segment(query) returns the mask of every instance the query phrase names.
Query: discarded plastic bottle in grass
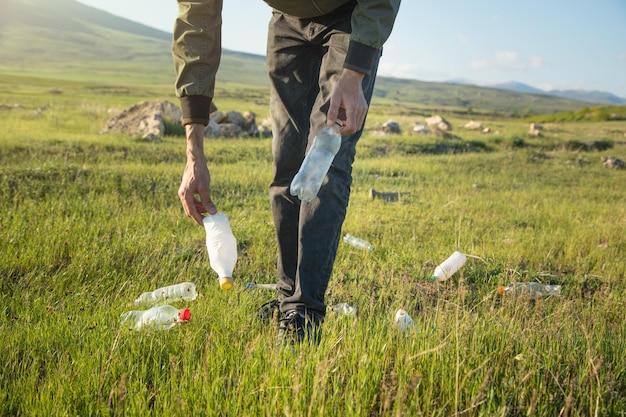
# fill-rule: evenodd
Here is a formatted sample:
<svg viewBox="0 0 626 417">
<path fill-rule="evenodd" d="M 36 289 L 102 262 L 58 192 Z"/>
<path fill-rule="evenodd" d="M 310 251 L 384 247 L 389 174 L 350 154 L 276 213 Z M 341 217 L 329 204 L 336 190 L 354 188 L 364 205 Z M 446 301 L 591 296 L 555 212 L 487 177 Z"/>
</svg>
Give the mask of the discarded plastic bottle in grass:
<svg viewBox="0 0 626 417">
<path fill-rule="evenodd" d="M 273 291 L 277 290 L 277 284 L 273 283 L 274 284 L 265 284 L 261 283 L 261 284 L 254 282 L 248 282 L 246 285 L 245 289 L 247 290 L 254 289 L 260 289 L 273 290 Z"/>
<path fill-rule="evenodd" d="M 318 132 L 314 138 L 311 147 L 306 155 L 300 168 L 293 180 L 290 187 L 290 192 L 293 196 L 297 196 L 303 201 L 312 201 L 317 195 L 333 161 L 335 156 L 340 149 L 341 143 L 340 125 L 337 123 L 332 126 L 325 127 Z"/>
<path fill-rule="evenodd" d="M 144 306 L 153 305 L 166 302 L 185 301 L 192 301 L 196 299 L 198 294 L 197 293 L 195 284 L 190 282 L 182 283 L 164 287 L 158 289 L 150 292 L 146 292 L 142 294 L 134 301 L 134 305 L 139 306 Z"/>
<path fill-rule="evenodd" d="M 502 295 L 506 293 L 510 293 L 518 295 L 526 294 L 532 298 L 539 298 L 551 296 L 559 296 L 561 293 L 561 285 L 549 285 L 536 282 L 518 282 L 505 286 L 499 286 L 497 290 L 498 294 Z"/>
<path fill-rule="evenodd" d="M 358 249 L 370 251 L 373 251 L 374 247 L 374 246 L 370 244 L 371 243 L 361 238 L 356 237 L 350 234 L 346 234 L 343 239 L 344 242 Z"/>
<path fill-rule="evenodd" d="M 398 309 L 395 315 L 394 321 L 396 326 L 401 330 L 405 331 L 415 327 L 415 322 L 406 311 L 402 309 Z"/>
<path fill-rule="evenodd" d="M 456 250 L 451 256 L 438 266 L 435 269 L 434 274 L 430 278 L 431 281 L 437 280 L 440 281 L 444 281 L 448 279 L 464 266 L 466 262 L 466 256 L 462 253 Z"/>
<path fill-rule="evenodd" d="M 121 315 L 121 326 L 130 330 L 134 330 L 138 331 L 143 329 L 166 330 L 171 328 L 179 323 L 190 321 L 191 314 L 189 309 L 179 309 L 170 305 L 160 305 L 162 306 L 153 307 L 147 310 L 134 310 L 126 312 Z"/>
<path fill-rule="evenodd" d="M 393 202 L 399 201 L 400 197 L 411 194 L 407 192 L 381 192 L 374 190 L 376 189 L 371 188 L 369 193 L 370 199 L 380 199 L 384 201 Z"/>
<path fill-rule="evenodd" d="M 237 251 L 237 241 L 233 234 L 226 216 L 223 212 L 218 212 L 217 214 L 204 217 L 203 221 L 206 232 L 206 244 L 210 261 L 210 266 L 218 275 L 220 288 L 223 290 L 231 289 L 233 284 L 232 274 L 238 258 Z"/>
<path fill-rule="evenodd" d="M 332 311 L 344 317 L 356 317 L 357 313 L 357 309 L 347 303 L 339 303 L 341 304 L 334 305 L 328 308 Z"/>
</svg>

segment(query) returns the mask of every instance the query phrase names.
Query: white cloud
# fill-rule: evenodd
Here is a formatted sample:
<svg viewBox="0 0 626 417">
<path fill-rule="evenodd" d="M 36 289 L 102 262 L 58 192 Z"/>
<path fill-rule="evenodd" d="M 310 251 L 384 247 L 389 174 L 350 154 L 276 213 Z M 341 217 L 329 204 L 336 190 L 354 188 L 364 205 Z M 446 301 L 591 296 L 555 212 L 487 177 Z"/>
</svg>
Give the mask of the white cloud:
<svg viewBox="0 0 626 417">
<path fill-rule="evenodd" d="M 398 64 L 394 63 L 380 62 L 378 70 L 378 74 L 382 76 L 392 77 L 399 78 L 415 78 L 415 69 L 412 65 L 408 64 Z"/>
<path fill-rule="evenodd" d="M 501 51 L 496 53 L 495 64 L 498 67 L 504 69 L 517 69 L 519 66 L 519 56 L 517 52 L 507 51 Z"/>
<path fill-rule="evenodd" d="M 474 69 L 486 69 L 490 66 L 488 61 L 486 60 L 475 60 L 470 62 L 470 67 Z"/>
<path fill-rule="evenodd" d="M 536 56 L 534 56 L 529 59 L 529 66 L 532 68 L 539 68 L 543 67 L 544 61 L 542 57 Z"/>
<path fill-rule="evenodd" d="M 474 60 L 469 63 L 470 68 L 488 70 L 496 72 L 521 71 L 532 69 L 541 68 L 545 62 L 541 56 L 533 56 L 527 59 L 521 57 L 516 51 L 498 51 L 493 59 L 486 59 Z"/>
</svg>

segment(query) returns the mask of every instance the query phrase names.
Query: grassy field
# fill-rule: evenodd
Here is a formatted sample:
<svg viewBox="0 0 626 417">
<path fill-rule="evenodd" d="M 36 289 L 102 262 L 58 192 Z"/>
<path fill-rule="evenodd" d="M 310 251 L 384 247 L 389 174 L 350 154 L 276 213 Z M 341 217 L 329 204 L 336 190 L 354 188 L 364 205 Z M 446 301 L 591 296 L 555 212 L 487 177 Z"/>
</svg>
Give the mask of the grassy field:
<svg viewBox="0 0 626 417">
<path fill-rule="evenodd" d="M 49 416 L 99 415 L 318 416 L 626 416 L 626 232 L 626 170 L 605 169 L 599 159 L 609 154 L 626 161 L 626 122 L 545 122 L 541 138 L 527 136 L 529 119 L 480 120 L 494 132 L 486 135 L 460 128 L 468 120 L 450 115 L 454 136 L 378 136 L 372 131 L 389 118 L 397 119 L 407 131 L 419 116 L 375 101 L 357 156 L 352 197 L 343 231 L 370 240 L 376 250 L 366 253 L 341 244 L 327 298 L 328 305 L 346 302 L 358 309 L 358 318 L 350 319 L 328 312 L 320 347 L 275 351 L 276 328 L 256 321 L 252 313 L 273 294 L 262 290 L 244 291 L 245 282 L 274 282 L 276 247 L 267 194 L 271 168 L 269 139 L 206 140 L 214 201 L 228 216 L 238 241 L 237 286 L 230 292 L 220 291 L 206 253 L 203 230 L 185 217 L 176 194 L 184 162 L 184 138 L 169 136 L 155 143 L 123 135 L 99 135 L 112 109 L 121 109 L 142 100 L 172 99 L 170 88 L 161 86 L 119 87 L 80 80 L 66 81 L 2 76 L 0 82 L 1 121 L 0 154 L 0 415 Z M 195 302 L 175 304 L 192 309 L 191 321 L 165 332 L 126 332 L 119 329 L 119 319 L 139 293 L 183 281 L 195 281 L 200 295 Z M 536 300 L 495 294 L 497 286 L 526 280 L 562 285 L 562 296 Z M 440 284 L 427 281 L 435 267 L 457 249 L 469 255 L 467 265 L 450 280 Z M 243 87 L 222 92 L 221 109 L 267 113 L 263 100 L 249 100 Z M 393 326 L 394 313 L 404 308 L 417 323 L 414 329 L 404 333 Z M 396 203 L 369 199 L 369 189 L 405 193 Z"/>
</svg>

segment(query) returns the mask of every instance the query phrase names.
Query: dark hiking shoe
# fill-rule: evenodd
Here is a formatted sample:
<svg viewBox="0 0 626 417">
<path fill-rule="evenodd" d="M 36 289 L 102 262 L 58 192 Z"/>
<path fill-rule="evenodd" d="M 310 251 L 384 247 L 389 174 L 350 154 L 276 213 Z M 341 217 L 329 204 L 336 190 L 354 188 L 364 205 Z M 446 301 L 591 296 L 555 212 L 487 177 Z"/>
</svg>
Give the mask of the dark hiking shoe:
<svg viewBox="0 0 626 417">
<path fill-rule="evenodd" d="M 278 320 L 281 314 L 279 309 L 280 305 L 280 301 L 278 299 L 274 299 L 270 301 L 263 304 L 256 312 L 256 317 L 264 322 L 268 322 L 274 320 Z"/>
<path fill-rule="evenodd" d="M 286 314 L 284 318 L 279 321 L 278 332 L 276 347 L 289 346 L 306 342 L 310 345 L 315 346 L 319 345 L 321 338 L 321 329 L 317 320 L 309 316 L 306 316 L 296 311 L 291 311 Z"/>
</svg>

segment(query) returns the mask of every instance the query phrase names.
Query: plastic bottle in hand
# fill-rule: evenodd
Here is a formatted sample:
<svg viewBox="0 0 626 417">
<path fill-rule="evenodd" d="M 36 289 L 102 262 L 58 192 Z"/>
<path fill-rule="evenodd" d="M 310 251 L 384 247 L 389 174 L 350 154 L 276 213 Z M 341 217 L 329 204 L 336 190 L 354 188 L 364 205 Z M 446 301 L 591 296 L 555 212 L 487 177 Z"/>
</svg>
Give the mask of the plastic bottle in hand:
<svg viewBox="0 0 626 417">
<path fill-rule="evenodd" d="M 532 298 L 538 298 L 550 296 L 559 296 L 561 293 L 561 285 L 549 285 L 536 282 L 518 282 L 507 286 L 499 286 L 497 290 L 498 294 L 502 295 L 506 293 L 522 294 L 526 294 Z"/>
<path fill-rule="evenodd" d="M 466 262 L 466 257 L 462 252 L 455 251 L 451 256 L 438 266 L 436 268 L 433 275 L 430 278 L 431 281 L 437 280 L 440 281 L 444 281 L 448 279 L 464 266 Z"/>
<path fill-rule="evenodd" d="M 220 288 L 223 290 L 231 289 L 233 284 L 232 274 L 237 261 L 237 242 L 232 232 L 226 215 L 222 212 L 218 212 L 217 214 L 204 217 L 203 221 L 206 232 L 206 244 L 210 261 L 210 266 L 218 275 Z"/>
<path fill-rule="evenodd" d="M 138 306 L 145 305 L 143 306 L 153 305 L 166 302 L 183 301 L 194 301 L 197 297 L 197 293 L 195 284 L 190 282 L 185 282 L 179 284 L 163 287 L 151 292 L 146 292 L 142 294 L 134 301 L 134 305 Z"/>
<path fill-rule="evenodd" d="M 340 150 L 341 142 L 340 126 L 338 123 L 331 126 L 325 127 L 318 132 L 314 138 L 310 149 L 306 155 L 302 164 L 298 172 L 291 183 L 290 192 L 293 195 L 298 197 L 303 201 L 311 201 L 316 197 L 321 187 L 322 182 L 327 174 L 336 154 Z"/>
<path fill-rule="evenodd" d="M 190 321 L 191 314 L 189 309 L 178 309 L 170 305 L 160 305 L 162 306 L 153 307 L 147 310 L 134 310 L 126 312 L 121 315 L 121 327 L 138 331 L 143 329 L 166 330 L 171 328 L 179 323 Z"/>
<path fill-rule="evenodd" d="M 370 251 L 374 251 L 374 246 L 370 244 L 371 243 L 361 238 L 356 237 L 350 234 L 346 234 L 343 239 L 344 242 L 358 249 Z"/>
</svg>

